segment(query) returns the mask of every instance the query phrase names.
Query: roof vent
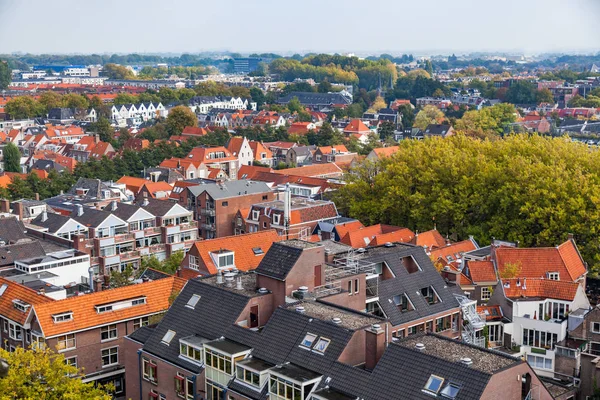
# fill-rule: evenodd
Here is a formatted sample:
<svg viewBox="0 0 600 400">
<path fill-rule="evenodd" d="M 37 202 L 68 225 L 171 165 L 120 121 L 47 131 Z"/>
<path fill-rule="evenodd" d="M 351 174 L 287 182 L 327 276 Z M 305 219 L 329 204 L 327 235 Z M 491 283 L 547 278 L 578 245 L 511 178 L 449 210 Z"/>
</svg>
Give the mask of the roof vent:
<svg viewBox="0 0 600 400">
<path fill-rule="evenodd" d="M 216 282 L 217 284 L 221 284 L 223 283 L 223 279 L 222 272 L 219 270 L 217 274 L 217 278 Z"/>
<path fill-rule="evenodd" d="M 342 321 L 340 318 L 336 317 L 332 319 L 332 322 L 337 325 L 339 325 L 343 322 Z"/>
<path fill-rule="evenodd" d="M 387 248 L 394 247 L 393 243 L 391 242 L 387 242 L 383 245 Z"/>
<path fill-rule="evenodd" d="M 372 330 L 377 331 L 379 331 L 381 328 L 380 324 L 373 324 L 372 326 Z"/>
<path fill-rule="evenodd" d="M 299 292 L 304 294 L 308 293 L 308 287 L 306 286 L 300 286 L 298 289 Z"/>
<path fill-rule="evenodd" d="M 366 250 L 363 248 L 359 248 L 355 251 L 358 253 L 365 253 Z"/>
<path fill-rule="evenodd" d="M 415 346 L 415 348 L 419 351 L 424 351 L 425 349 L 425 345 L 422 343 L 417 343 Z"/>
<path fill-rule="evenodd" d="M 79 204 L 77 204 L 76 207 L 77 211 L 76 215 L 78 216 L 82 216 L 84 212 L 83 207 L 83 205 Z"/>
<path fill-rule="evenodd" d="M 460 359 L 460 363 L 461 363 L 467 366 L 471 366 L 473 363 L 471 359 L 472 358 L 464 357 Z"/>
<path fill-rule="evenodd" d="M 298 306 L 297 308 L 296 306 L 296 311 L 299 313 L 303 313 L 305 312 L 305 308 L 302 306 Z"/>
<path fill-rule="evenodd" d="M 141 206 L 143 207 L 148 206 L 149 202 L 147 198 L 145 198 L 142 203 Z"/>
<path fill-rule="evenodd" d="M 244 289 L 242 283 L 242 278 L 240 277 L 238 277 L 236 286 L 236 290 L 242 290 Z"/>
<path fill-rule="evenodd" d="M 225 282 L 228 287 L 232 287 L 234 278 L 234 274 L 233 274 L 229 272 L 224 274 Z"/>
<path fill-rule="evenodd" d="M 268 289 L 267 289 L 263 287 L 262 287 L 258 289 L 258 293 L 263 294 L 267 294 L 269 292 Z"/>
</svg>

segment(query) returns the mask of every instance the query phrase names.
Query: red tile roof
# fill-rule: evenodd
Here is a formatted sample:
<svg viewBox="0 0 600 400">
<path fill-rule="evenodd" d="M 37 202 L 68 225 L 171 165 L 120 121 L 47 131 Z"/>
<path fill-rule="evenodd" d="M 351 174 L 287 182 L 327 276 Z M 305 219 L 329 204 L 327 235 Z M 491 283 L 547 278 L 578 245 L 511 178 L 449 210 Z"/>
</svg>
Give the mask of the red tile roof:
<svg viewBox="0 0 600 400">
<path fill-rule="evenodd" d="M 237 156 L 239 156 L 240 150 L 244 142 L 245 138 L 243 137 L 233 137 L 231 138 L 230 138 L 227 144 L 227 149 L 233 154 Z"/>
<path fill-rule="evenodd" d="M 271 151 L 271 150 L 266 147 L 261 143 L 257 141 L 250 141 L 249 144 L 253 152 L 254 158 L 257 162 L 262 160 L 262 153 L 266 153 L 266 159 L 272 159 L 273 155 Z"/>
<path fill-rule="evenodd" d="M 211 256 L 211 252 L 226 249 L 234 252 L 234 262 L 237 269 L 241 271 L 247 271 L 255 269 L 268 251 L 273 243 L 283 240 L 283 237 L 279 236 L 275 230 L 267 230 L 258 232 L 220 238 L 197 241 L 190 251 L 196 253 L 202 260 L 207 269 L 209 274 L 214 274 L 218 272 L 217 268 Z M 263 253 L 259 255 L 254 254 L 253 248 L 261 248 Z"/>
<path fill-rule="evenodd" d="M 425 246 L 429 249 L 432 249 L 442 247 L 446 245 L 446 241 L 440 233 L 435 229 L 431 230 L 416 234 L 415 237 L 414 243 L 419 246 Z"/>
<path fill-rule="evenodd" d="M 143 178 L 142 178 L 126 176 L 122 176 L 116 183 L 121 184 L 125 184 L 126 188 L 135 194 L 137 194 L 140 190 L 142 186 L 148 182 L 149 181 Z"/>
<path fill-rule="evenodd" d="M 9 319 L 21 325 L 25 324 L 31 310 L 30 307 L 25 313 L 14 307 L 13 300 L 20 300 L 30 305 L 35 305 L 55 302 L 55 300 L 44 295 L 40 294 L 33 290 L 18 283 L 0 277 L 0 287 L 7 286 L 0 298 L 0 314 L 4 317 Z"/>
<path fill-rule="evenodd" d="M 385 147 L 377 148 L 373 149 L 374 154 L 380 159 L 383 158 L 388 157 L 394 154 L 399 150 L 399 146 L 388 146 L 390 147 Z"/>
<path fill-rule="evenodd" d="M 404 228 L 397 231 L 376 235 L 372 242 L 368 244 L 371 246 L 382 245 L 389 242 L 391 243 L 396 242 L 400 242 L 407 243 L 411 242 L 414 238 L 414 234 L 410 229 Z"/>
<path fill-rule="evenodd" d="M 477 306 L 477 313 L 480 314 L 485 314 L 486 320 L 487 321 L 493 321 L 502 320 L 503 316 L 503 314 L 500 306 L 498 305 L 487 305 L 485 306 Z"/>
<path fill-rule="evenodd" d="M 468 270 L 473 282 L 477 283 L 484 282 L 496 282 L 497 278 L 495 270 L 492 261 L 468 261 Z"/>
<path fill-rule="evenodd" d="M 183 130 L 181 134 L 182 135 L 203 136 L 207 134 L 208 132 L 206 129 L 199 127 L 186 126 Z"/>
<path fill-rule="evenodd" d="M 437 259 L 441 257 L 445 259 L 449 256 L 452 256 L 453 259 L 461 258 L 463 253 L 471 251 L 478 249 L 477 248 L 474 242 L 469 239 L 436 249 L 432 250 L 430 255 L 432 259 Z"/>
<path fill-rule="evenodd" d="M 238 157 L 234 157 L 225 147 L 221 146 L 207 148 L 203 147 L 197 147 L 191 150 L 186 159 L 189 160 L 202 163 L 213 163 L 231 161 L 236 161 Z M 210 153 L 223 152 L 226 156 L 222 158 L 210 158 L 209 155 Z"/>
<path fill-rule="evenodd" d="M 120 288 L 110 289 L 42 304 L 34 305 L 34 310 L 43 333 L 46 338 L 91 328 L 107 324 L 166 311 L 169 307 L 169 298 L 173 292 L 179 292 L 184 286 L 186 281 L 177 277 L 168 277 L 153 281 L 125 286 Z M 95 306 L 143 297 L 147 298 L 145 303 L 112 311 L 97 313 Z M 70 311 L 73 315 L 72 320 L 58 323 L 53 322 L 52 315 L 58 314 Z"/>
<path fill-rule="evenodd" d="M 350 122 L 344 129 L 344 133 L 369 133 L 370 129 L 359 119 L 354 119 L 350 121 Z"/>
<path fill-rule="evenodd" d="M 334 177 L 341 176 L 343 172 L 342 169 L 333 163 L 325 163 L 321 164 L 317 164 L 309 165 L 301 167 L 291 168 L 280 170 L 275 170 L 274 172 L 279 174 L 292 175 L 311 177 Z"/>
<path fill-rule="evenodd" d="M 390 241 L 403 242 L 409 243 L 414 236 L 413 232 L 406 228 L 388 225 L 379 224 L 354 230 L 349 230 L 345 236 L 339 241 L 355 248 L 361 248 L 370 245 L 372 241 L 376 240 L 374 244 L 383 244 Z M 379 235 L 383 235 L 381 239 L 375 240 Z M 394 235 L 384 235 L 390 233 L 397 233 Z M 393 240 L 384 240 L 388 238 Z"/>
<path fill-rule="evenodd" d="M 507 264 L 516 265 L 520 267 L 519 277 L 536 278 L 546 278 L 548 273 L 555 272 L 559 272 L 559 280 L 575 281 L 587 272 L 584 264 L 573 240 L 569 240 L 557 247 L 545 248 L 526 248 L 500 247 L 495 250 L 495 258 L 498 269 L 501 275 Z"/>
<path fill-rule="evenodd" d="M 514 278 L 512 279 L 502 279 L 503 289 L 506 297 L 511 299 L 526 298 L 547 298 L 559 300 L 572 301 L 575 297 L 580 284 L 573 282 L 549 280 L 550 279 L 528 278 Z"/>
<path fill-rule="evenodd" d="M 257 174 L 262 172 L 271 173 L 273 172 L 273 169 L 268 167 L 252 166 L 246 165 L 242 165 L 239 169 L 237 176 L 238 176 L 238 179 L 254 179 Z"/>
<path fill-rule="evenodd" d="M 362 229 L 365 227 L 364 226 L 360 221 L 356 220 L 357 221 L 352 221 L 335 225 L 335 229 L 340 239 L 344 238 L 348 232 L 356 230 Z"/>
</svg>

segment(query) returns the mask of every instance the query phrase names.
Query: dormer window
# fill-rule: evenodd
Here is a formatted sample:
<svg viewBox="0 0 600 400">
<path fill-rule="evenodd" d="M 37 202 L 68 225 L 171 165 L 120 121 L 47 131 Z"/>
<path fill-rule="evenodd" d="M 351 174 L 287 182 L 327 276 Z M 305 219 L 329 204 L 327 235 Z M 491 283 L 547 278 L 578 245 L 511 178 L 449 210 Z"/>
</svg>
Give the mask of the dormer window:
<svg viewBox="0 0 600 400">
<path fill-rule="evenodd" d="M 554 280 L 558 281 L 559 279 L 559 273 L 557 272 L 549 272 L 548 275 L 548 279 L 550 280 Z"/>
<path fill-rule="evenodd" d="M 191 344 L 186 342 L 187 341 L 180 340 L 180 354 L 181 356 L 200 363 L 202 362 L 202 352 L 203 354 L 202 348 Z"/>
<path fill-rule="evenodd" d="M 220 269 L 227 269 L 235 267 L 234 260 L 234 254 L 232 251 L 226 250 L 220 250 L 214 253 L 216 254 L 218 267 Z"/>
<path fill-rule="evenodd" d="M 72 312 L 68 312 L 64 313 L 56 314 L 52 315 L 53 320 L 55 323 L 69 321 L 73 320 L 73 316 Z"/>
<path fill-rule="evenodd" d="M 29 304 L 18 299 L 14 299 L 13 302 L 13 304 L 14 308 L 22 312 L 28 312 L 26 311 L 30 308 L 30 304 Z"/>
<path fill-rule="evenodd" d="M 253 210 L 252 213 L 252 220 L 258 221 L 259 217 L 259 211 L 257 210 Z"/>
<path fill-rule="evenodd" d="M 427 286 L 429 287 L 422 288 L 420 291 L 421 294 L 430 306 L 437 303 L 441 301 L 439 297 L 432 286 Z"/>
<path fill-rule="evenodd" d="M 281 215 L 279 214 L 274 214 L 273 217 L 273 224 L 278 225 L 280 225 L 281 219 Z"/>
<path fill-rule="evenodd" d="M 399 308 L 401 312 L 405 312 L 414 310 L 414 306 L 406 294 L 403 294 L 395 296 L 392 299 L 393 303 Z"/>
<path fill-rule="evenodd" d="M 412 256 L 408 256 L 403 258 L 402 257 L 401 261 L 404 267 L 407 271 L 410 274 L 421 271 L 423 271 Z"/>
</svg>

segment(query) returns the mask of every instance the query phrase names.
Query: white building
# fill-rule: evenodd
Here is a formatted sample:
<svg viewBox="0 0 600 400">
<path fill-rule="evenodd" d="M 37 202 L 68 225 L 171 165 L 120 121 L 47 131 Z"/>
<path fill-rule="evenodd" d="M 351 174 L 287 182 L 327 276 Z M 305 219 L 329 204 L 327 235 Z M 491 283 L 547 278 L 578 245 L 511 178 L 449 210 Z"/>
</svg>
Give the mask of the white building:
<svg viewBox="0 0 600 400">
<path fill-rule="evenodd" d="M 85 282 L 89 276 L 90 260 L 90 255 L 71 249 L 50 253 L 43 257 L 39 257 L 15 261 L 15 269 L 23 272 L 28 275 L 37 274 L 43 271 L 49 272 L 57 276 L 52 279 L 52 284 L 59 286 L 68 285 L 68 284 Z"/>
</svg>

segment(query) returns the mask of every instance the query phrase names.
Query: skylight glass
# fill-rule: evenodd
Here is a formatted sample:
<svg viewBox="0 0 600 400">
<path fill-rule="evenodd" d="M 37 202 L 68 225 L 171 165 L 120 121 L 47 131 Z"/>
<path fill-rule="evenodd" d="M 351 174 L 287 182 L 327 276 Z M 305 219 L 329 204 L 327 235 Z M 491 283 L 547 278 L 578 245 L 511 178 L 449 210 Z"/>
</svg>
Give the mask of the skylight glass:
<svg viewBox="0 0 600 400">
<path fill-rule="evenodd" d="M 169 330 L 168 330 L 164 336 L 163 335 L 162 342 L 165 344 L 170 344 L 176 333 L 175 331 Z"/>
<path fill-rule="evenodd" d="M 306 347 L 310 348 L 314 342 L 317 336 L 313 334 L 309 333 L 307 333 L 307 334 L 302 341 L 301 345 L 305 347 Z"/>
<path fill-rule="evenodd" d="M 460 386 L 456 384 L 452 383 L 448 383 L 442 390 L 440 393 L 442 397 L 451 399 L 455 399 L 460 389 Z"/>
<path fill-rule="evenodd" d="M 313 348 L 313 350 L 318 351 L 316 352 L 324 353 L 330 343 L 330 340 L 325 338 L 320 338 L 317 343 Z"/>
<path fill-rule="evenodd" d="M 186 305 L 187 307 L 191 308 L 195 308 L 201 297 L 200 295 L 194 294 L 188 301 Z"/>
<path fill-rule="evenodd" d="M 444 381 L 444 378 L 438 377 L 440 376 L 431 375 L 429 379 L 426 384 L 424 389 L 429 392 L 436 394 L 439 392 Z"/>
<path fill-rule="evenodd" d="M 5 282 L 4 285 L 3 283 L 1 287 L 0 285 L 0 296 L 2 296 L 6 290 L 8 286 Z"/>
</svg>

